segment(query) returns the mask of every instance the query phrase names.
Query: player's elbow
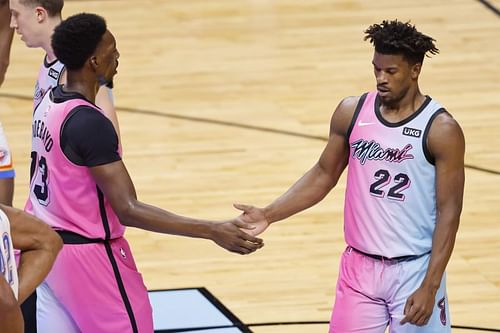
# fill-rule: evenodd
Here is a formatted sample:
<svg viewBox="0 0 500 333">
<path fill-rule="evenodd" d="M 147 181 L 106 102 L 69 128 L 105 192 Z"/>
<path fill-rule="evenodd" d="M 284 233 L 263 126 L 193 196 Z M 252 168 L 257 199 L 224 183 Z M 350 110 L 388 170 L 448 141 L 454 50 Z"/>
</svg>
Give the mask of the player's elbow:
<svg viewBox="0 0 500 333">
<path fill-rule="evenodd" d="M 137 200 L 130 200 L 123 204 L 114 211 L 117 215 L 121 224 L 128 227 L 137 227 Z"/>
</svg>

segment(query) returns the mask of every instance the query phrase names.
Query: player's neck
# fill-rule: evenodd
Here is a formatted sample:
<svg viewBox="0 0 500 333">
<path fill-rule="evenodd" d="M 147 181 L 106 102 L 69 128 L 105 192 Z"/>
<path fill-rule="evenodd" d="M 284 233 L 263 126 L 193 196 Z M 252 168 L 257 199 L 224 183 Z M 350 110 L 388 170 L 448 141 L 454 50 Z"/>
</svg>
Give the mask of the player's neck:
<svg viewBox="0 0 500 333">
<path fill-rule="evenodd" d="M 75 92 L 80 94 L 84 96 L 89 102 L 95 103 L 96 96 L 99 85 L 96 79 L 91 77 L 83 69 L 79 71 L 67 71 L 67 82 L 64 86 L 64 91 L 71 92 Z"/>
<path fill-rule="evenodd" d="M 46 32 L 45 36 L 44 41 L 41 46 L 42 49 L 46 52 L 47 58 L 47 62 L 50 63 L 54 62 L 57 58 L 55 55 L 51 45 L 51 40 L 53 32 L 56 26 L 60 24 L 62 18 L 58 17 L 54 17 L 56 18 L 51 18 L 47 23 Z"/>
<path fill-rule="evenodd" d="M 399 115 L 405 117 L 412 114 L 417 111 L 424 102 L 426 98 L 420 91 L 418 86 L 413 87 L 415 88 L 409 90 L 400 100 L 393 103 L 387 104 L 381 103 L 380 109 L 383 114 L 390 115 L 397 117 Z"/>
</svg>

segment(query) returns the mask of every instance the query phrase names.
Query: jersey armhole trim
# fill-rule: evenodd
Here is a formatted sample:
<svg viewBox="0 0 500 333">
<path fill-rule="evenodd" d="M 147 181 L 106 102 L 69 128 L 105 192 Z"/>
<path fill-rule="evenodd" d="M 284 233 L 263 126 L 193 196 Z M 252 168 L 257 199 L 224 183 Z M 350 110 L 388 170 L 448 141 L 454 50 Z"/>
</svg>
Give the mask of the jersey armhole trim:
<svg viewBox="0 0 500 333">
<path fill-rule="evenodd" d="M 431 153 L 430 152 L 427 145 L 427 139 L 430 128 L 435 118 L 440 114 L 444 112 L 448 113 L 446 109 L 445 108 L 441 108 L 434 112 L 434 113 L 430 118 L 427 124 L 422 138 L 422 142 L 423 152 L 426 159 L 430 164 L 435 165 L 435 160 Z"/>
<path fill-rule="evenodd" d="M 363 106 L 365 101 L 368 94 L 369 93 L 364 93 L 360 98 L 356 106 L 356 108 L 347 131 L 346 136 L 348 139 L 350 136 L 358 116 Z"/>
</svg>

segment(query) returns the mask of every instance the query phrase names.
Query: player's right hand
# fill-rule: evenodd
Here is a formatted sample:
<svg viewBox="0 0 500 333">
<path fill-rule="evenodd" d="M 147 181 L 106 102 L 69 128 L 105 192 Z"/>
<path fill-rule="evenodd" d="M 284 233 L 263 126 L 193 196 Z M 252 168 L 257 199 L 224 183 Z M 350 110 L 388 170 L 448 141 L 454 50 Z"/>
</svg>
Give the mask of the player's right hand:
<svg viewBox="0 0 500 333">
<path fill-rule="evenodd" d="M 252 228 L 252 225 L 236 219 L 231 221 L 220 223 L 214 223 L 213 228 L 212 239 L 215 243 L 229 251 L 241 254 L 249 254 L 264 246 L 263 240 L 242 231 L 244 229 Z"/>
</svg>

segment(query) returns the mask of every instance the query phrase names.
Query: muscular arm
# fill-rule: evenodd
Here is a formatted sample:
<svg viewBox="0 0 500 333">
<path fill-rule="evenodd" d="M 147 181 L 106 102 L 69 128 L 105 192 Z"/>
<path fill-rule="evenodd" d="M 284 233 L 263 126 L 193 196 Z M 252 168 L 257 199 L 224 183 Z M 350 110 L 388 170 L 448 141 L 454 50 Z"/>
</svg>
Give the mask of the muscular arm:
<svg viewBox="0 0 500 333">
<path fill-rule="evenodd" d="M 464 164 L 465 142 L 462 131 L 457 122 L 446 112 L 438 115 L 431 126 L 428 138 L 428 147 L 435 160 L 436 176 L 436 195 L 437 217 L 436 225 L 433 236 L 430 260 L 425 277 L 421 285 L 407 300 L 404 312 L 405 316 L 401 323 L 409 322 L 418 325 L 425 325 L 431 316 L 435 300 L 435 296 L 439 288 L 444 272 L 452 253 L 459 224 L 462 207 L 464 186 Z"/>
<path fill-rule="evenodd" d="M 271 223 L 284 219 L 294 214 L 310 207 L 322 200 L 336 184 L 347 164 L 349 152 L 347 133 L 357 103 L 359 98 L 351 97 L 343 100 L 336 109 L 331 119 L 330 128 L 329 140 L 318 161 L 313 167 L 284 193 L 268 206 L 264 208 L 264 213 L 268 222 Z"/>
<path fill-rule="evenodd" d="M 62 246 L 62 241 L 58 235 L 47 225 L 37 218 L 20 210 L 10 207 L 0 205 L 0 207 L 8 217 L 11 225 L 11 235 L 14 248 L 21 250 L 22 254 L 18 269 L 19 277 L 19 305 L 23 302 L 43 280 L 49 272 L 56 257 Z"/>
<path fill-rule="evenodd" d="M 262 246 L 262 241 L 243 232 L 237 227 L 245 227 L 245 224 L 221 223 L 213 223 L 209 221 L 185 217 L 167 211 L 141 202 L 137 200 L 135 189 L 122 160 L 89 168 L 92 176 L 118 216 L 122 224 L 147 230 L 162 233 L 210 239 L 228 250 L 242 254 L 246 254 L 254 251 Z"/>
<path fill-rule="evenodd" d="M 24 326 L 22 314 L 20 308 L 12 290 L 10 286 L 4 278 L 0 275 L 0 332 L 20 333 L 24 332 Z"/>
<path fill-rule="evenodd" d="M 435 292 L 439 287 L 442 276 L 452 253 L 459 224 L 462 207 L 465 177 L 464 172 L 464 164 L 465 142 L 462 131 L 456 121 L 444 112 L 436 118 L 431 128 L 428 139 L 429 150 L 435 159 L 436 175 L 437 222 L 433 237 L 431 258 L 427 272 L 422 285 L 427 286 Z"/>
<path fill-rule="evenodd" d="M 1 178 L 0 181 L 0 204 L 3 204 L 8 206 L 12 206 L 13 199 L 14 193 L 14 178 Z"/>
<path fill-rule="evenodd" d="M 10 20 L 10 13 L 8 3 L 8 1 L 4 0 L 0 0 L 0 64 L 0 87 L 4 80 L 6 71 L 9 64 L 10 54 L 11 45 L 13 36 L 13 29 L 9 28 Z"/>
</svg>

